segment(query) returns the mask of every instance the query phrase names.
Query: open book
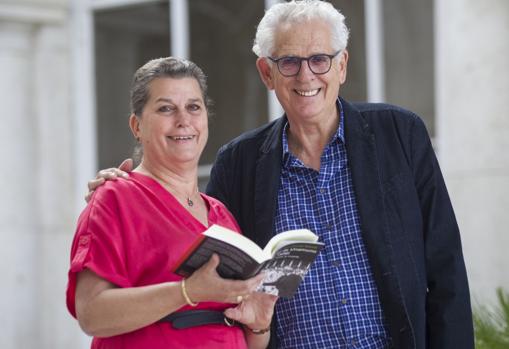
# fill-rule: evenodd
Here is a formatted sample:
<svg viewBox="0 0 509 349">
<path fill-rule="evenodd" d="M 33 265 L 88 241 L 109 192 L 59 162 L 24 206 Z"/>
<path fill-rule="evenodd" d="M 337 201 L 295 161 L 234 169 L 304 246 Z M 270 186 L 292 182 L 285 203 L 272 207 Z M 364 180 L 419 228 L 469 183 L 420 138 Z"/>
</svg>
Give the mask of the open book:
<svg viewBox="0 0 509 349">
<path fill-rule="evenodd" d="M 319 252 L 325 244 L 318 242 L 318 236 L 306 229 L 294 230 L 281 233 L 273 237 L 263 249 L 245 236 L 218 225 L 212 225 L 201 235 L 178 261 L 173 271 L 182 276 L 187 277 L 209 260 L 213 253 L 219 254 L 221 262 L 217 269 L 219 275 L 224 278 L 237 279 L 247 279 L 254 276 L 263 271 L 265 275 L 264 283 L 257 290 L 287 298 L 292 297 Z"/>
</svg>

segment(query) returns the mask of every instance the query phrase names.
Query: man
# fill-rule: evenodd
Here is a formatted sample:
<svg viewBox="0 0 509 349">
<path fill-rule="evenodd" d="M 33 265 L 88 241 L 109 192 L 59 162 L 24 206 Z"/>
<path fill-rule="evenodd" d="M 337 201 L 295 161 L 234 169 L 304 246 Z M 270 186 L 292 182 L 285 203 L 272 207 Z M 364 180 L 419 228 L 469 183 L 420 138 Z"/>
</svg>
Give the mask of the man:
<svg viewBox="0 0 509 349">
<path fill-rule="evenodd" d="M 277 301 L 270 348 L 473 348 L 473 333 L 468 285 L 458 228 L 444 182 L 424 124 L 414 113 L 390 105 L 361 103 L 353 105 L 337 95 L 346 78 L 348 57 L 347 46 L 348 34 L 343 15 L 327 3 L 315 0 L 276 4 L 268 10 L 259 24 L 253 49 L 258 56 L 256 63 L 261 78 L 268 89 L 274 90 L 285 112 L 284 116 L 269 124 L 240 136 L 220 149 L 206 191 L 225 203 L 237 220 L 244 234 L 262 246 L 275 234 L 289 229 L 308 228 L 315 232 L 326 245 L 293 299 Z M 103 177 L 115 176 L 115 172 L 105 171 Z"/>
</svg>

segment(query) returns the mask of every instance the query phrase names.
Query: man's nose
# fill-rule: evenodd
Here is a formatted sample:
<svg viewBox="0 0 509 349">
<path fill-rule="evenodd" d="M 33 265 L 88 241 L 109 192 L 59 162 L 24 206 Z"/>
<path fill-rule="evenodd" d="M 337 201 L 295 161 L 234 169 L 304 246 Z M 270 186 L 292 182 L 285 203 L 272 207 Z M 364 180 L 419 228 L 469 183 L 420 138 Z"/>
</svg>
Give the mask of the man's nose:
<svg viewBox="0 0 509 349">
<path fill-rule="evenodd" d="M 305 80 L 314 79 L 315 75 L 311 70 L 309 66 L 309 61 L 307 60 L 302 60 L 301 63 L 300 69 L 296 77 L 297 77 L 298 80 Z"/>
</svg>

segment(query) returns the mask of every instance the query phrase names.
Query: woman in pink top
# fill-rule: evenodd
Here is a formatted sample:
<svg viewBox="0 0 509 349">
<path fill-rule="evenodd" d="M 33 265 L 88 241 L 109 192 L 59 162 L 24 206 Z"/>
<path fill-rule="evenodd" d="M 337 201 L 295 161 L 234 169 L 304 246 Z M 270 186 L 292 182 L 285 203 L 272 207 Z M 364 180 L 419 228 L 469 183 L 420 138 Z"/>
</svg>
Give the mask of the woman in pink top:
<svg viewBox="0 0 509 349">
<path fill-rule="evenodd" d="M 222 279 L 215 271 L 220 259 L 216 256 L 185 280 L 170 271 L 184 252 L 209 225 L 216 224 L 238 231 L 238 226 L 230 212 L 218 201 L 198 191 L 197 175 L 198 161 L 208 138 L 207 89 L 205 76 L 199 67 L 190 61 L 171 58 L 161 58 L 147 63 L 137 71 L 134 77 L 131 95 L 132 114 L 128 123 L 143 152 L 140 165 L 124 180 L 109 181 L 95 191 L 88 205 L 80 216 L 72 247 L 67 296 L 68 309 L 86 333 L 93 336 L 92 348 L 265 348 L 269 339 L 269 329 L 276 297 L 253 292 L 260 281 L 260 277 L 242 281 Z"/>
</svg>

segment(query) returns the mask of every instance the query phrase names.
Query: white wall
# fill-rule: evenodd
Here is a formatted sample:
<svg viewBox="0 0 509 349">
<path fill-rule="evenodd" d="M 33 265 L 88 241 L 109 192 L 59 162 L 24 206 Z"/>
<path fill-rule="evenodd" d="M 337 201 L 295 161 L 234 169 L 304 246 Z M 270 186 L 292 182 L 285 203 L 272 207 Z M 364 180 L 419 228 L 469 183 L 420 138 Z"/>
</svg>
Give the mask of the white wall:
<svg viewBox="0 0 509 349">
<path fill-rule="evenodd" d="M 46 348 L 77 348 L 86 341 L 78 327 L 65 308 L 65 291 L 70 242 L 75 224 L 72 160 L 72 119 L 70 113 L 70 53 L 67 6 L 64 1 L 18 1 L 0 1 L 0 104 L 2 108 L 2 135 L 0 139 L 0 156 L 2 167 L 0 174 L 1 191 L 0 200 L 0 269 L 2 280 L 0 291 L 0 349 Z"/>
<path fill-rule="evenodd" d="M 472 297 L 481 301 L 495 299 L 495 288 L 501 286 L 509 289 L 509 170 L 509 0 L 436 0 L 436 45 L 437 70 L 436 74 L 437 128 L 437 141 L 440 158 L 462 233 L 465 257 L 470 279 Z"/>
<path fill-rule="evenodd" d="M 0 159 L 4 165 L 0 174 L 0 181 L 2 188 L 0 218 L 0 254 L 4 262 L 0 264 L 2 279 L 2 297 L 0 297 L 0 327 L 4 333 L 0 338 L 0 347 L 15 348 L 17 344 L 21 348 L 28 348 L 29 338 L 36 336 L 36 318 L 28 315 L 37 313 L 37 305 L 35 300 L 37 281 L 37 275 L 33 267 L 37 263 L 39 256 L 37 248 L 39 237 L 37 230 L 38 207 L 34 201 L 37 189 L 33 180 L 33 167 L 36 157 L 35 143 L 36 131 L 33 118 L 31 116 L 33 109 L 30 102 L 32 98 L 31 87 L 31 61 L 30 56 L 32 35 L 30 26 L 22 23 L 2 21 L 0 27 L 0 94 L 2 97 L 2 124 L 3 134 L 0 138 Z"/>
</svg>

